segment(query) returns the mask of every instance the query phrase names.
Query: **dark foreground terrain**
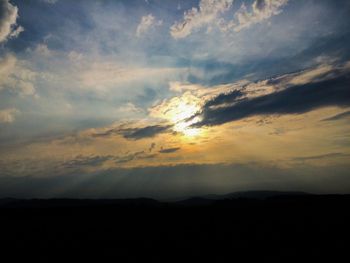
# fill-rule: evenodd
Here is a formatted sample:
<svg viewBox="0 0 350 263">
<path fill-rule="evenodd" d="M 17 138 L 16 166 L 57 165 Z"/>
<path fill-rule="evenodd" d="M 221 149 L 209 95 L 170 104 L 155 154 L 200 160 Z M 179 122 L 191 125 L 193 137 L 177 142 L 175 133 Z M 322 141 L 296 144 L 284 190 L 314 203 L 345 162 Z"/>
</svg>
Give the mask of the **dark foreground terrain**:
<svg viewBox="0 0 350 263">
<path fill-rule="evenodd" d="M 296 194 L 270 195 L 229 195 L 224 197 L 210 196 L 203 198 L 194 198 L 178 202 L 164 203 L 149 199 L 121 200 L 70 200 L 64 199 L 42 200 L 28 200 L 0 199 L 1 257 L 10 256 L 11 260 L 2 262 L 14 262 L 18 257 L 27 260 L 34 258 L 35 262 L 70 261 L 74 260 L 82 262 L 88 259 L 94 262 L 188 262 L 199 262 L 205 260 L 212 262 L 243 262 L 253 259 L 259 262 L 298 262 L 302 260 L 313 262 L 326 259 L 330 262 L 350 262 L 350 195 L 331 195 L 323 196 Z"/>
</svg>

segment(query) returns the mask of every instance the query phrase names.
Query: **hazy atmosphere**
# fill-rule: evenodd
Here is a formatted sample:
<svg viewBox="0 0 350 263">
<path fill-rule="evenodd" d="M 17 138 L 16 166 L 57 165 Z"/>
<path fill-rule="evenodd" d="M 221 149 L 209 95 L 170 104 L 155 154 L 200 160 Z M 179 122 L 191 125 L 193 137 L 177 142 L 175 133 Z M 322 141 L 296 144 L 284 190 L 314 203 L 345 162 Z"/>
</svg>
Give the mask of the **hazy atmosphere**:
<svg viewBox="0 0 350 263">
<path fill-rule="evenodd" d="M 350 193 L 350 0 L 122 0 L 0 0 L 0 197 L 33 198 L 69 197 L 74 198 L 113 198 L 148 197 L 161 199 L 254 190 L 302 191 L 313 193 Z"/>
</svg>

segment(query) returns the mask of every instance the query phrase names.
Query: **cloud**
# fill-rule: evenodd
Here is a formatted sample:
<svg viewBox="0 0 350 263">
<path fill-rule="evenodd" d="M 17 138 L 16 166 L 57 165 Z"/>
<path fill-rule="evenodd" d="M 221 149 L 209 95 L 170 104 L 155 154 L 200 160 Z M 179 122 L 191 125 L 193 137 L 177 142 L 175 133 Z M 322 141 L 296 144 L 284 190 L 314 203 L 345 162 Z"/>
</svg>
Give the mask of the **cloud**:
<svg viewBox="0 0 350 263">
<path fill-rule="evenodd" d="M 210 107 L 218 105 L 220 105 L 234 101 L 240 97 L 244 96 L 243 95 L 243 93 L 241 91 L 237 90 L 233 90 L 232 92 L 220 94 L 207 102 L 206 101 L 205 107 Z"/>
<path fill-rule="evenodd" d="M 63 166 L 67 168 L 74 168 L 82 166 L 99 166 L 103 164 L 105 162 L 114 158 L 114 157 L 110 155 L 106 156 L 97 156 L 99 155 L 91 156 L 86 156 L 81 155 L 77 156 L 73 159 L 67 161 L 63 163 Z"/>
<path fill-rule="evenodd" d="M 288 0 L 255 0 L 252 6 L 251 11 L 248 11 L 244 3 L 235 15 L 237 22 L 230 25 L 236 31 L 240 31 L 253 25 L 261 22 L 268 19 L 273 16 L 280 14 L 282 11 L 282 7 L 288 3 Z"/>
<path fill-rule="evenodd" d="M 155 158 L 158 154 L 149 154 L 144 151 L 138 151 L 131 153 L 127 153 L 123 155 L 90 155 L 86 156 L 82 155 L 78 155 L 73 158 L 63 162 L 60 166 L 69 169 L 93 168 L 99 168 L 109 161 L 113 162 L 116 164 L 122 164 L 127 163 L 133 161 L 147 159 L 151 159 Z"/>
<path fill-rule="evenodd" d="M 120 164 L 127 163 L 136 160 L 148 159 L 152 159 L 156 157 L 158 155 L 156 154 L 147 154 L 143 151 L 138 151 L 140 152 L 137 152 L 125 155 L 126 156 L 116 157 L 115 159 L 115 163 Z"/>
<path fill-rule="evenodd" d="M 151 143 L 151 144 L 148 150 L 150 151 L 148 152 L 152 152 L 153 148 L 154 149 L 156 145 L 156 143 Z"/>
<path fill-rule="evenodd" d="M 187 37 L 194 31 L 206 26 L 208 31 L 210 31 L 212 26 L 217 26 L 222 32 L 233 31 L 238 32 L 255 24 L 263 22 L 273 16 L 280 14 L 282 11 L 282 7 L 288 3 L 288 0 L 255 0 L 249 10 L 244 3 L 243 3 L 238 11 L 234 15 L 234 19 L 227 21 L 222 17 L 223 13 L 231 8 L 234 1 L 232 0 L 201 0 L 199 4 L 199 8 L 194 7 L 184 13 L 184 16 L 182 21 L 177 22 L 171 26 L 170 31 L 173 38 L 178 39 Z"/>
<path fill-rule="evenodd" d="M 17 37 L 24 29 L 16 24 L 16 23 L 18 16 L 18 8 L 10 3 L 9 0 L 0 0 L 0 43 L 5 41 L 12 37 Z"/>
<path fill-rule="evenodd" d="M 335 121 L 349 118 L 350 116 L 350 111 L 345 111 L 347 112 L 343 112 L 334 116 L 321 120 L 323 121 Z"/>
<path fill-rule="evenodd" d="M 117 108 L 118 113 L 120 113 L 124 115 L 125 116 L 129 116 L 127 115 L 142 113 L 143 111 L 143 109 L 136 106 L 133 103 L 129 102 L 125 104 L 124 104 Z"/>
<path fill-rule="evenodd" d="M 150 15 L 143 16 L 137 28 L 136 32 L 136 36 L 139 37 L 140 37 L 147 32 L 153 27 L 162 25 L 162 20 L 158 20 L 158 22 L 152 14 L 148 14 Z"/>
<path fill-rule="evenodd" d="M 108 137 L 114 134 L 121 135 L 125 138 L 127 139 L 134 140 L 138 140 L 146 138 L 151 138 L 163 133 L 169 132 L 169 131 L 172 126 L 173 125 L 151 125 L 142 127 L 138 127 L 126 128 L 122 125 L 121 126 L 114 128 L 108 129 L 102 132 L 95 133 L 91 136 L 96 137 Z"/>
<path fill-rule="evenodd" d="M 208 26 L 213 23 L 217 19 L 219 15 L 228 10 L 232 6 L 233 0 L 201 0 L 199 4 L 199 8 L 193 7 L 192 9 L 185 11 L 184 16 L 182 21 L 177 22 L 171 26 L 170 31 L 171 36 L 176 39 L 184 38 L 191 34 L 195 30 L 197 30 L 205 26 Z"/>
<path fill-rule="evenodd" d="M 15 115 L 19 113 L 19 111 L 17 109 L 13 108 L 10 108 L 6 109 L 0 110 L 0 123 L 11 123 L 15 121 Z"/>
<path fill-rule="evenodd" d="M 181 93 L 185 91 L 194 91 L 199 89 L 200 87 L 200 86 L 192 84 L 184 84 L 180 82 L 176 81 L 173 81 L 169 83 L 169 90 L 174 92 Z"/>
<path fill-rule="evenodd" d="M 124 138 L 129 139 L 137 140 L 146 138 L 150 138 L 154 137 L 159 134 L 163 133 L 168 132 L 172 125 L 164 125 L 166 126 L 158 125 L 154 125 L 152 126 L 148 126 L 140 128 L 131 128 L 123 129 L 119 130 L 119 133 L 123 135 Z"/>
<path fill-rule="evenodd" d="M 159 150 L 159 153 L 167 154 L 169 153 L 173 153 L 181 149 L 180 147 L 175 147 L 173 148 L 167 148 Z"/>
<path fill-rule="evenodd" d="M 290 76 L 285 76 L 289 81 L 284 82 L 284 78 L 279 79 L 267 94 L 258 95 L 253 93 L 253 96 L 248 93 L 246 97 L 241 97 L 241 92 L 234 91 L 227 94 L 222 94 L 215 98 L 206 102 L 202 108 L 201 113 L 195 115 L 195 118 L 199 116 L 202 120 L 192 125 L 197 127 L 218 125 L 252 116 L 263 115 L 294 114 L 301 114 L 322 107 L 333 106 L 346 107 L 350 106 L 350 84 L 349 69 L 346 67 L 334 67 L 331 73 L 327 71 L 323 77 L 317 76 L 317 78 L 308 83 L 297 85 L 290 84 L 294 78 L 290 79 Z M 284 87 L 278 87 L 278 82 L 282 82 Z M 268 80 L 265 84 L 269 84 Z M 305 74 L 304 72 L 299 74 Z"/>
<path fill-rule="evenodd" d="M 36 73 L 30 70 L 26 65 L 25 61 L 20 61 L 14 56 L 8 53 L 4 58 L 0 58 L 0 91 L 6 89 L 18 94 L 22 96 L 26 96 L 35 95 L 36 91 L 33 83 L 36 77 Z"/>
<path fill-rule="evenodd" d="M 303 161 L 316 160 L 325 159 L 334 158 L 349 157 L 350 155 L 350 154 L 340 153 L 327 153 L 329 154 L 317 155 L 313 156 L 309 156 L 299 157 L 293 158 L 294 161 Z"/>
</svg>

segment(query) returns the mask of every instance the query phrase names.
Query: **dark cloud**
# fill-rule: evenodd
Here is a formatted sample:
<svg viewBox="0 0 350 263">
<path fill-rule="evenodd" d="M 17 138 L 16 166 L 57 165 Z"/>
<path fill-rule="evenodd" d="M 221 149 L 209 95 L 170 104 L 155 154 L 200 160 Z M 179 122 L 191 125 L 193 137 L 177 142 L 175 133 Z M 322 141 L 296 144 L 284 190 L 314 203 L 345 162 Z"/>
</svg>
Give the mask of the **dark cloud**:
<svg viewBox="0 0 350 263">
<path fill-rule="evenodd" d="M 70 169 L 80 168 L 88 166 L 93 167 L 98 167 L 102 165 L 107 161 L 113 161 L 118 164 L 126 163 L 130 162 L 134 160 L 148 159 L 152 159 L 156 157 L 158 155 L 156 154 L 148 154 L 144 151 L 137 151 L 139 152 L 128 153 L 124 155 L 115 156 L 111 155 L 107 155 L 103 156 L 95 155 L 87 156 L 79 155 L 72 159 L 63 162 L 62 167 Z"/>
<path fill-rule="evenodd" d="M 316 160 L 325 159 L 334 158 L 345 157 L 349 157 L 350 155 L 348 154 L 340 153 L 336 152 L 338 153 L 331 153 L 320 155 L 311 156 L 297 157 L 292 159 L 295 161 L 301 161 Z"/>
<path fill-rule="evenodd" d="M 177 151 L 181 149 L 180 147 L 176 147 L 172 148 L 167 148 L 163 149 L 163 148 L 158 152 L 160 153 L 166 154 L 168 153 L 172 153 Z"/>
<path fill-rule="evenodd" d="M 114 128 L 101 133 L 97 133 L 92 135 L 94 137 L 108 137 L 114 134 L 122 135 L 124 138 L 134 140 L 138 140 L 146 138 L 150 138 L 154 137 L 159 134 L 168 132 L 172 125 L 150 125 L 152 126 L 148 126 L 139 128 Z"/>
<path fill-rule="evenodd" d="M 205 105 L 205 107 L 210 108 L 208 107 L 220 105 L 221 104 L 230 103 L 234 101 L 240 97 L 244 95 L 243 94 L 242 92 L 238 90 L 235 90 L 228 93 L 222 94 L 220 94 L 214 98 L 208 101 Z"/>
<path fill-rule="evenodd" d="M 153 148 L 154 149 L 156 145 L 155 143 L 152 143 L 149 148 L 148 150 L 150 151 L 148 152 L 152 152 Z"/>
<path fill-rule="evenodd" d="M 156 157 L 158 155 L 156 154 L 147 154 L 143 151 L 138 151 L 140 152 L 137 152 L 125 155 L 120 157 L 120 156 L 115 158 L 115 162 L 118 164 L 125 163 L 135 160 L 148 159 L 152 159 Z"/>
<path fill-rule="evenodd" d="M 72 159 L 67 161 L 63 163 L 63 166 L 67 168 L 74 168 L 82 166 L 98 166 L 102 165 L 105 161 L 110 160 L 116 158 L 110 155 L 104 156 L 84 156 L 80 155 Z"/>
<path fill-rule="evenodd" d="M 119 131 L 123 136 L 124 138 L 129 139 L 137 140 L 145 138 L 149 138 L 154 137 L 159 134 L 167 132 L 173 126 L 171 125 L 164 125 L 166 126 L 158 125 L 154 125 L 152 126 L 148 126 L 141 128 L 131 128 L 123 129 Z"/>
<path fill-rule="evenodd" d="M 317 82 L 310 83 L 302 85 L 295 85 L 280 91 L 258 97 L 242 99 L 231 105 L 213 108 L 213 106 L 221 106 L 220 104 L 216 104 L 209 100 L 209 105 L 205 104 L 200 114 L 202 121 L 193 125 L 198 127 L 203 126 L 209 126 L 218 125 L 252 116 L 261 115 L 290 114 L 298 114 L 307 112 L 319 108 L 329 106 L 334 106 L 345 107 L 350 106 L 350 77 L 348 72 L 339 75 L 337 74 L 332 78 Z M 220 95 L 219 101 L 225 101 L 227 95 L 227 101 L 232 101 L 232 93 L 225 95 Z"/>
<path fill-rule="evenodd" d="M 322 120 L 323 121 L 334 121 L 343 119 L 348 118 L 350 117 L 350 111 L 347 111 L 336 115 Z"/>
</svg>

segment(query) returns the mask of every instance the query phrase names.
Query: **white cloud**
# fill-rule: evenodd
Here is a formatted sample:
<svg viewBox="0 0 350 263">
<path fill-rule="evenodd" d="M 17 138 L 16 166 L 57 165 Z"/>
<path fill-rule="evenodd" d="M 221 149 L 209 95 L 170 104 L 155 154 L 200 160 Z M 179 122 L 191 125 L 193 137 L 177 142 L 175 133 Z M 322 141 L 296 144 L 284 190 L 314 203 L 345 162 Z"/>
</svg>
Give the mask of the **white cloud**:
<svg viewBox="0 0 350 263">
<path fill-rule="evenodd" d="M 20 26 L 17 26 L 16 21 L 18 17 L 18 10 L 17 6 L 12 5 L 8 0 L 0 0 L 0 43 L 5 41 L 9 38 L 13 37 L 17 37 L 24 29 Z"/>
<path fill-rule="evenodd" d="M 15 121 L 15 115 L 19 113 L 19 111 L 17 109 L 13 108 L 10 108 L 6 109 L 0 110 L 0 123 L 11 123 Z"/>
<path fill-rule="evenodd" d="M 214 22 L 215 22 L 219 15 L 228 10 L 232 6 L 233 0 L 201 0 L 199 4 L 199 8 L 193 7 L 192 9 L 185 11 L 184 16 L 182 21 L 177 22 L 170 27 L 170 32 L 173 38 L 177 39 L 186 37 L 192 33 L 192 31 L 199 29 L 205 26 L 209 26 Z"/>
<path fill-rule="evenodd" d="M 231 21 L 226 25 L 226 29 L 232 28 L 234 31 L 238 32 L 255 24 L 260 23 L 268 19 L 273 16 L 280 14 L 282 11 L 282 7 L 288 3 L 288 0 L 255 0 L 252 5 L 251 10 L 252 11 L 248 11 L 247 7 L 243 4 L 242 5 L 235 15 L 236 22 Z"/>
<path fill-rule="evenodd" d="M 137 28 L 136 32 L 136 36 L 139 37 L 146 33 L 148 31 L 153 27 L 162 25 L 162 20 L 158 20 L 158 22 L 155 17 L 151 14 L 142 17 L 140 23 Z"/>
<path fill-rule="evenodd" d="M 201 0 L 199 4 L 199 8 L 193 7 L 192 9 L 185 11 L 184 16 L 182 21 L 177 22 L 170 28 L 170 32 L 173 38 L 177 39 L 189 36 L 192 32 L 201 28 L 206 27 L 208 33 L 212 30 L 214 26 L 218 27 L 223 32 L 233 31 L 238 32 L 251 26 L 262 22 L 273 16 L 280 14 L 282 11 L 282 7 L 288 3 L 288 0 L 255 0 L 249 9 L 244 3 L 243 3 L 239 9 L 234 15 L 233 20 L 226 21 L 223 17 L 223 13 L 231 8 L 234 0 Z"/>
</svg>

